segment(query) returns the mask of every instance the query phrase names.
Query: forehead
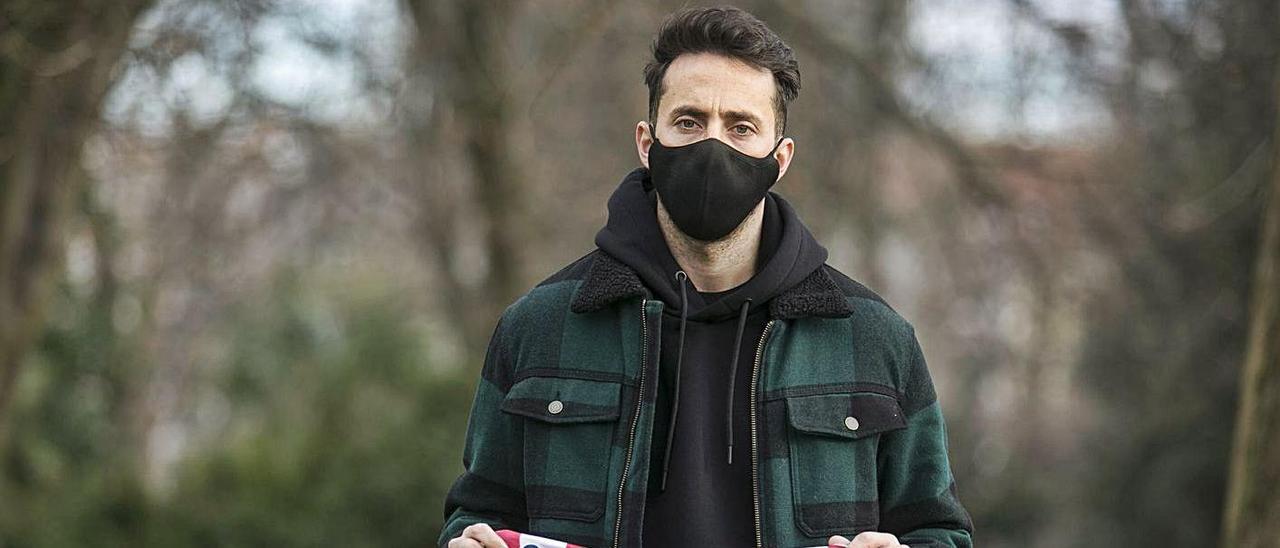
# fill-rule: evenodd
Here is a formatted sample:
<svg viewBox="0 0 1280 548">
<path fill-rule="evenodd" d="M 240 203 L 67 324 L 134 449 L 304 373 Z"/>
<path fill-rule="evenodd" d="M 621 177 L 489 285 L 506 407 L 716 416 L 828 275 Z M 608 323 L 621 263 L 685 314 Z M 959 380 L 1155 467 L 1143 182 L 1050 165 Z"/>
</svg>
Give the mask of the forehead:
<svg viewBox="0 0 1280 548">
<path fill-rule="evenodd" d="M 712 53 L 680 54 L 668 67 L 663 80 L 663 91 L 658 111 L 666 112 L 677 106 L 686 105 L 701 107 L 710 111 L 727 111 L 732 110 L 752 112 L 767 122 L 773 122 L 773 100 L 775 92 L 775 82 L 769 70 L 752 66 L 742 61 L 722 55 Z"/>
</svg>

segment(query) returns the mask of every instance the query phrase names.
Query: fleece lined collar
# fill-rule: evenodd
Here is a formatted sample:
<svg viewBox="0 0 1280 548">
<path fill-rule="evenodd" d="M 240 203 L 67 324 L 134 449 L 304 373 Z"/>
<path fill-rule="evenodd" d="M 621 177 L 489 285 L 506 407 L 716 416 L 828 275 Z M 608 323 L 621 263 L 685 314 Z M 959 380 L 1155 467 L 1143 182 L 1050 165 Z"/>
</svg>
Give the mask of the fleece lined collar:
<svg viewBox="0 0 1280 548">
<path fill-rule="evenodd" d="M 635 270 L 602 250 L 597 250 L 585 278 L 573 295 L 571 311 L 577 313 L 597 311 L 621 299 L 641 296 L 652 298 L 652 294 L 644 285 Z M 830 317 L 847 317 L 852 314 L 852 308 L 843 292 L 827 272 L 825 265 L 814 270 L 798 283 L 778 294 L 769 301 L 770 318 L 779 319 L 789 319 L 809 316 Z"/>
</svg>

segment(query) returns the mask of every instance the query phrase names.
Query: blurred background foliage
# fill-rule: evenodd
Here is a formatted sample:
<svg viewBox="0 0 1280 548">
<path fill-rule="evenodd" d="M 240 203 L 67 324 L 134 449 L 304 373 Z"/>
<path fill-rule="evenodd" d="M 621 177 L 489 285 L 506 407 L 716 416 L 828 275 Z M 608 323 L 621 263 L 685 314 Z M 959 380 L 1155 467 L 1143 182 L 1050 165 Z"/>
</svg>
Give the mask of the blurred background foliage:
<svg viewBox="0 0 1280 548">
<path fill-rule="evenodd" d="M 395 0 L 7 0 L 0 4 L 0 547 L 152 545 L 430 545 L 440 527 L 444 492 L 458 473 L 465 420 L 486 344 L 500 310 L 538 281 L 590 250 L 610 192 L 636 162 L 632 128 L 646 113 L 641 71 L 661 17 L 688 2 Z M 958 484 L 983 546 L 1209 545 L 1222 538 L 1240 390 L 1245 362 L 1280 369 L 1275 318 L 1280 254 L 1277 196 L 1280 7 L 1272 0 L 810 0 L 738 1 L 797 49 L 804 83 L 787 128 L 797 143 L 796 163 L 777 187 L 830 251 L 830 263 L 883 295 L 918 328 L 946 414 Z M 1256 525 L 1280 505 L 1266 488 L 1235 520 Z M 1234 466 L 1241 486 L 1267 486 L 1245 458 Z M 1272 529 L 1233 546 L 1272 546 L 1280 532 Z M 1280 402 L 1245 399 L 1246 407 L 1275 410 Z"/>
<path fill-rule="evenodd" d="M 168 474 L 161 499 L 145 489 L 139 469 L 139 439 L 130 429 L 128 393 L 135 389 L 138 351 L 113 333 L 108 311 L 61 292 L 53 306 L 84 314 L 67 325 L 48 328 L 36 352 L 41 359 L 23 378 L 11 415 L 11 445 L 6 456 L 0 523 L 7 545 L 26 546 L 342 545 L 351 546 L 421 545 L 438 534 L 444 493 L 455 475 L 472 381 L 460 368 L 434 364 L 403 303 L 376 284 L 362 284 L 360 294 L 331 299 L 334 289 L 308 285 L 294 273 L 283 273 L 254 304 L 240 303 L 211 330 L 214 337 L 235 341 L 216 370 L 198 372 L 196 404 L 180 411 L 191 420 L 212 424 L 215 432 Z"/>
</svg>

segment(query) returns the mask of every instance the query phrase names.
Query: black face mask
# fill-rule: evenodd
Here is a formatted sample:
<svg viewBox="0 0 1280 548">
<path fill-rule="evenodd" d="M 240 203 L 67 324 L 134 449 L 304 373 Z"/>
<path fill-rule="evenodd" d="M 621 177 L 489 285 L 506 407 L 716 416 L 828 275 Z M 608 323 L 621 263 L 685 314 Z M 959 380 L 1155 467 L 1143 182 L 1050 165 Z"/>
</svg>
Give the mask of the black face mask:
<svg viewBox="0 0 1280 548">
<path fill-rule="evenodd" d="M 783 139 L 781 137 L 767 156 L 760 158 L 752 157 L 715 138 L 707 138 L 688 145 L 668 148 L 660 144 L 655 135 L 649 153 L 650 177 L 674 223 L 686 234 L 698 240 L 710 241 L 722 238 L 734 230 L 764 197 L 779 176 L 780 166 L 772 156 Z"/>
</svg>

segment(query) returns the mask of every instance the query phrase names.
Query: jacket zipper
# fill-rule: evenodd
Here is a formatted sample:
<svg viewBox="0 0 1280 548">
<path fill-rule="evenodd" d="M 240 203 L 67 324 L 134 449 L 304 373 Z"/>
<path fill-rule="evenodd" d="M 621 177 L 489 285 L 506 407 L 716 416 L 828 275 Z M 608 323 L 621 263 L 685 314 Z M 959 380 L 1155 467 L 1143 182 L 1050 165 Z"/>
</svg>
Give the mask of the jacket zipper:
<svg viewBox="0 0 1280 548">
<path fill-rule="evenodd" d="M 757 422 L 756 417 L 758 376 L 762 362 L 763 350 L 767 338 L 776 320 L 770 318 L 763 330 L 758 345 L 752 372 L 752 377 L 750 391 L 750 419 L 752 478 L 756 544 L 757 548 L 763 548 L 762 535 L 760 503 Z"/>
<path fill-rule="evenodd" d="M 647 299 L 642 299 L 641 304 L 642 336 L 642 348 L 636 406 L 631 423 L 623 469 L 618 492 L 614 539 L 613 544 L 614 548 L 619 548 L 624 494 L 633 452 L 635 436 L 642 407 L 645 372 L 647 368 Z"/>
</svg>

